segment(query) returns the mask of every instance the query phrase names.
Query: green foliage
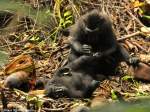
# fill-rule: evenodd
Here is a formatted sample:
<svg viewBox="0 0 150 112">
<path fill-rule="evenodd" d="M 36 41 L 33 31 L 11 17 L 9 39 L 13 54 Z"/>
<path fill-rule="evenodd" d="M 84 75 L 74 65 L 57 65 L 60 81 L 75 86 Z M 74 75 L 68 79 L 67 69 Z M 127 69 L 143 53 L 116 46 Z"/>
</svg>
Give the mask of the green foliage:
<svg viewBox="0 0 150 112">
<path fill-rule="evenodd" d="M 118 98 L 118 97 L 115 91 L 112 89 L 111 92 L 111 97 L 113 100 L 117 100 Z"/>
<path fill-rule="evenodd" d="M 16 0 L 18 1 L 10 0 L 0 0 L 0 10 L 7 10 L 13 13 L 13 12 L 18 14 L 22 16 L 24 16 L 22 15 L 28 16 L 35 20 L 36 22 L 37 23 L 41 25 L 46 25 L 48 23 L 49 19 L 52 15 L 51 11 L 49 10 L 51 9 L 45 8 L 44 8 L 40 10 L 35 9 L 30 6 L 29 4 L 25 4 L 20 1 L 24 1 L 22 0 Z"/>
<path fill-rule="evenodd" d="M 136 80 L 135 80 L 133 76 L 129 75 L 124 75 L 126 76 L 122 77 L 122 80 L 125 81 L 129 81 L 133 82 L 133 85 L 138 88 L 139 86 L 139 82 Z"/>
<path fill-rule="evenodd" d="M 150 20 L 150 16 L 146 15 L 143 15 L 143 17 Z"/>
<path fill-rule="evenodd" d="M 61 18 L 60 23 L 61 27 L 64 28 L 65 28 L 73 24 L 73 16 L 71 11 L 66 11 L 65 13 L 64 11 L 63 18 Z"/>
<path fill-rule="evenodd" d="M 133 76 L 129 75 L 124 75 L 126 76 L 122 77 L 122 80 L 133 80 Z"/>
<path fill-rule="evenodd" d="M 20 95 L 25 98 L 28 103 L 30 103 L 34 104 L 37 109 L 41 109 L 41 108 L 43 104 L 44 100 L 43 100 L 39 97 L 35 95 L 29 95 L 29 94 L 17 89 L 14 89 L 14 92 L 18 95 Z"/>
<path fill-rule="evenodd" d="M 54 13 L 55 15 L 58 19 L 58 26 L 57 27 L 53 29 L 53 31 L 50 36 L 49 39 L 50 37 L 53 41 L 54 46 L 55 45 L 56 39 L 58 35 L 60 30 L 66 28 L 71 25 L 73 24 L 73 16 L 71 11 L 67 10 L 65 12 L 61 12 L 60 10 L 60 6 L 62 2 L 62 0 L 55 0 Z"/>
<path fill-rule="evenodd" d="M 26 98 L 27 102 L 31 103 L 35 105 L 37 109 L 40 109 L 41 108 L 43 104 L 43 99 L 42 101 L 39 97 L 35 96 L 31 96 L 30 95 L 26 96 Z"/>
<path fill-rule="evenodd" d="M 139 102 L 135 104 L 120 103 L 118 103 L 110 104 L 109 106 L 109 104 L 105 106 L 100 108 L 98 107 L 90 110 L 90 112 L 149 112 L 150 108 L 150 102 L 148 101 L 141 101 L 143 102 Z"/>
</svg>

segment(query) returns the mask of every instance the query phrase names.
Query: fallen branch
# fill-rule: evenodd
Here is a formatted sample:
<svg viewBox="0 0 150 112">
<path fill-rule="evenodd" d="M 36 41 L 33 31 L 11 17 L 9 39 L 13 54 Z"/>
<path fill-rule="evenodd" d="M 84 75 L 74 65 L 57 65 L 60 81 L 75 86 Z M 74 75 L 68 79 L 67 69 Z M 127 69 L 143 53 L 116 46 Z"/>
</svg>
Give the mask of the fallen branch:
<svg viewBox="0 0 150 112">
<path fill-rule="evenodd" d="M 116 40 L 120 42 L 121 41 L 123 41 L 137 35 L 141 34 L 140 30 L 139 32 L 138 30 L 137 32 L 124 36 Z"/>
</svg>

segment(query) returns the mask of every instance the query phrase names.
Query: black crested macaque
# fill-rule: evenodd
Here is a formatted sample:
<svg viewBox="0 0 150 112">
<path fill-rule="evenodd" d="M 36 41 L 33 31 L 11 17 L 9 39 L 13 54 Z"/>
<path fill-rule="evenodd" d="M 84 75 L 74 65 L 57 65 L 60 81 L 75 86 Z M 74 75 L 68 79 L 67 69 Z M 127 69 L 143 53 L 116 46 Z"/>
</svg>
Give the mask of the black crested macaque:
<svg viewBox="0 0 150 112">
<path fill-rule="evenodd" d="M 99 81 L 93 80 L 93 78 L 89 75 L 84 74 L 71 71 L 70 68 L 64 67 L 63 67 L 59 69 L 58 70 L 54 75 L 49 81 L 45 87 L 45 95 L 49 97 L 56 98 L 64 97 L 73 98 L 87 98 L 91 96 L 93 92 L 99 85 Z"/>
<path fill-rule="evenodd" d="M 89 55 L 91 56 L 100 54 L 107 55 L 114 52 L 115 51 L 117 47 L 117 43 L 114 32 L 113 31 L 111 22 L 109 18 L 106 14 L 100 13 L 96 10 L 92 10 L 92 11 L 82 16 L 81 17 L 74 26 L 71 27 L 70 32 L 70 36 L 72 37 L 71 42 L 71 52 L 69 56 L 69 60 L 72 61 L 83 55 Z"/>
<path fill-rule="evenodd" d="M 109 75 L 114 74 L 117 67 L 121 61 L 125 61 L 130 65 L 137 64 L 139 59 L 130 57 L 127 51 L 117 42 L 116 37 L 114 33 L 112 28 L 112 24 L 109 18 L 106 14 L 100 13 L 96 10 L 94 10 L 82 16 L 76 24 L 72 26 L 70 31 L 69 34 L 72 38 L 71 41 L 71 52 L 69 55 L 69 63 L 62 68 L 58 69 L 58 70 L 54 76 L 48 83 L 45 88 L 46 92 L 45 91 L 45 95 L 53 98 L 57 98 L 66 96 L 71 98 L 75 98 L 90 97 L 93 92 L 98 86 L 100 84 L 95 80 L 100 80 L 96 77 L 98 77 L 102 75 Z M 68 35 L 67 32 L 66 35 Z"/>
<path fill-rule="evenodd" d="M 84 15 L 78 20 L 76 24 L 71 27 L 70 32 L 70 36 L 72 37 L 70 45 L 71 47 L 71 51 L 69 55 L 69 66 L 71 69 L 81 71 L 81 73 L 84 72 L 91 74 L 105 74 L 103 75 L 110 74 L 114 74 L 116 68 L 121 61 L 125 61 L 128 65 L 136 64 L 138 63 L 138 59 L 134 57 L 135 58 L 130 57 L 129 53 L 117 42 L 116 37 L 113 31 L 112 24 L 110 19 L 106 14 L 102 13 L 100 13 L 96 10 L 92 10 L 92 11 Z"/>
</svg>

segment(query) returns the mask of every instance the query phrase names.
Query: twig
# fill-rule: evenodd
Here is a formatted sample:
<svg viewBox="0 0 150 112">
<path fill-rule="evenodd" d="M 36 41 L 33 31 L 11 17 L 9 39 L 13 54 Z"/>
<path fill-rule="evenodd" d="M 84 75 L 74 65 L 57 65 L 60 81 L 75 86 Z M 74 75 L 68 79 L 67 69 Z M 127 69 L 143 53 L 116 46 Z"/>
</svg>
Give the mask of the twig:
<svg viewBox="0 0 150 112">
<path fill-rule="evenodd" d="M 140 45 L 138 43 L 134 42 L 131 43 L 133 44 L 146 53 L 150 53 Z"/>
<path fill-rule="evenodd" d="M 13 109 L 14 107 L 15 112 L 28 112 L 28 111 L 25 107 L 21 105 L 16 103 L 15 101 L 15 103 L 13 102 L 12 102 L 8 104 L 8 108 L 4 108 L 7 109 L 4 111 L 11 112 Z M 3 112 L 1 105 L 0 108 L 1 112 Z"/>
<path fill-rule="evenodd" d="M 124 7 L 127 9 L 127 13 L 135 20 L 139 23 L 142 27 L 145 26 L 139 19 L 132 14 L 130 9 L 126 6 Z M 127 6 L 130 6 L 129 2 L 127 0 L 122 0 L 127 4 L 129 5 Z"/>
<path fill-rule="evenodd" d="M 4 94 L 4 92 L 5 91 L 1 90 L 1 97 L 3 108 L 3 109 L 7 109 L 8 100 L 7 99 Z"/>
<path fill-rule="evenodd" d="M 132 37 L 140 34 L 142 32 L 138 31 L 137 32 L 124 36 L 116 40 L 119 41 L 123 41 Z"/>
<path fill-rule="evenodd" d="M 21 41 L 8 44 L 10 43 L 7 43 L 7 45 L 4 45 L 0 46 L 2 48 L 14 45 L 18 44 L 22 44 L 28 41 L 29 40 L 23 40 L 25 41 Z"/>
<path fill-rule="evenodd" d="M 43 110 L 47 111 L 56 112 L 65 110 L 65 108 L 58 108 L 54 109 L 48 108 L 43 108 Z"/>
</svg>

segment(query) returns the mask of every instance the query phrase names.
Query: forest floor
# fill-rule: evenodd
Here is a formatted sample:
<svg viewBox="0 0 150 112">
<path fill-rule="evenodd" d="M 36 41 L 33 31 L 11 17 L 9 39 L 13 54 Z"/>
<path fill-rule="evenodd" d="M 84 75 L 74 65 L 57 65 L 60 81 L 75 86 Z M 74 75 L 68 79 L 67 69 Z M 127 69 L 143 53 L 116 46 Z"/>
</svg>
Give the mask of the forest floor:
<svg viewBox="0 0 150 112">
<path fill-rule="evenodd" d="M 24 54 L 30 55 L 34 62 L 34 68 L 36 72 L 36 78 L 51 78 L 55 71 L 64 64 L 70 51 L 69 46 L 69 38 L 61 36 L 61 29 L 67 27 L 72 24 L 83 14 L 88 10 L 95 8 L 101 10 L 105 10 L 112 20 L 114 30 L 118 40 L 129 52 L 131 56 L 136 56 L 140 58 L 140 60 L 150 66 L 150 12 L 150 7 L 150 3 L 147 1 L 143 2 L 140 0 L 132 0 L 132 2 L 127 0 L 81 0 L 77 1 L 67 0 L 60 2 L 60 0 L 53 1 L 49 0 L 48 1 L 45 6 L 43 2 L 47 0 L 43 0 L 38 3 L 32 2 L 35 0 L 28 1 L 27 4 L 31 5 L 35 9 L 42 10 L 43 6 L 53 10 L 53 15 L 57 16 L 51 18 L 53 23 L 44 24 L 39 24 L 36 20 L 34 24 L 30 21 L 27 21 L 25 25 L 20 27 L 14 25 L 20 25 L 13 18 L 10 23 L 6 26 L 0 28 L 0 49 L 5 50 L 9 55 L 9 62 L 1 67 L 0 72 L 0 87 L 1 95 L 0 110 L 4 106 L 3 102 L 7 102 L 11 108 L 18 108 L 23 111 L 26 111 L 26 109 L 39 111 L 40 112 L 48 112 L 46 111 L 55 112 L 66 112 L 76 107 L 83 105 L 91 107 L 104 105 L 110 103 L 122 100 L 129 102 L 133 100 L 141 99 L 150 97 L 150 84 L 144 81 L 140 81 L 133 78 L 129 71 L 129 66 L 122 62 L 119 68 L 119 72 L 115 76 L 111 76 L 107 79 L 101 82 L 99 86 L 93 94 L 90 99 L 79 99 L 61 98 L 57 99 L 47 98 L 43 97 L 43 92 L 38 90 L 31 91 L 27 93 L 17 90 L 12 91 L 8 89 L 3 87 L 3 82 L 7 76 L 4 72 L 9 72 L 5 69 L 13 59 L 18 56 Z M 18 67 L 18 69 L 24 71 L 27 67 Z M 8 69 L 14 72 L 13 67 Z M 21 15 L 17 11 L 16 16 Z M 47 16 L 49 13 L 47 10 L 46 12 Z M 66 19 L 67 17 L 72 19 Z M 26 24 L 29 22 L 30 25 Z M 14 65 L 17 63 L 13 63 Z"/>
</svg>

